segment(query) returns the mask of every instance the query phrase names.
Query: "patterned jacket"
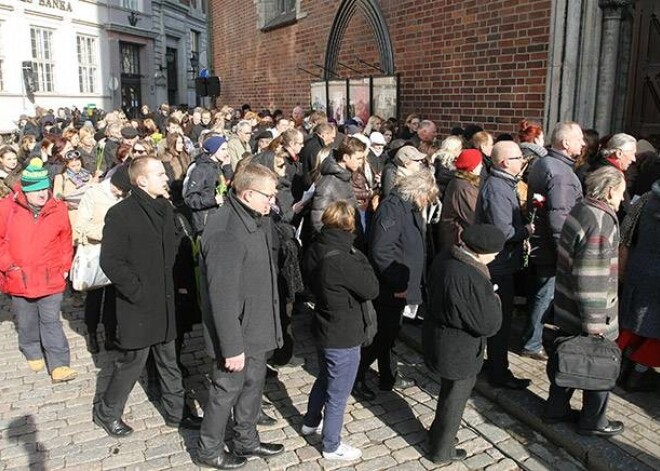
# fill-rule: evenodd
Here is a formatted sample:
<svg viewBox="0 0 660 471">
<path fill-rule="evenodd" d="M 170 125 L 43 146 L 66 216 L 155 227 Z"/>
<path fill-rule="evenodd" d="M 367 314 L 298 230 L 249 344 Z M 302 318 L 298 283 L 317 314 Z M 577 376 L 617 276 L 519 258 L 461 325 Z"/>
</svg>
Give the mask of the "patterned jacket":
<svg viewBox="0 0 660 471">
<path fill-rule="evenodd" d="M 569 214 L 563 227 L 559 243 L 554 306 L 557 325 L 564 331 L 573 335 L 584 333 L 601 333 L 612 341 L 618 337 L 618 264 L 619 228 L 616 213 L 606 204 L 588 197 L 576 205 Z"/>
</svg>

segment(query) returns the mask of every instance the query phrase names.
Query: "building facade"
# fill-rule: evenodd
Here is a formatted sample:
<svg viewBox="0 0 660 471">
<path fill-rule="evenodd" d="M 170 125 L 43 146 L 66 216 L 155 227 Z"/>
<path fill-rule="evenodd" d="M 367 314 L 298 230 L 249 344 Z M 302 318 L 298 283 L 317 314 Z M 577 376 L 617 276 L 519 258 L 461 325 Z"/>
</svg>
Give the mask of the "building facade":
<svg viewBox="0 0 660 471">
<path fill-rule="evenodd" d="M 651 0 L 289 0 L 229 0 L 212 3 L 210 11 L 215 69 L 223 82 L 219 103 L 237 105 L 248 101 L 254 108 L 283 108 L 289 112 L 294 105 L 309 106 L 311 82 L 385 76 L 398 76 L 398 118 L 414 112 L 437 121 L 444 134 L 455 125 L 477 123 L 494 132 L 513 132 L 521 118 L 541 121 L 548 129 L 558 120 L 573 119 L 604 134 L 621 129 L 648 134 L 660 134 L 660 78 L 658 74 L 660 41 L 652 39 L 659 29 L 660 2 Z"/>
<path fill-rule="evenodd" d="M 23 112 L 32 113 L 37 105 L 46 108 L 93 106 L 107 110 L 121 108 L 130 113 L 144 104 L 153 107 L 163 103 L 196 105 L 194 78 L 202 68 L 208 68 L 207 25 L 207 1 L 197 0 L 0 0 L 0 100 L 2 107 L 0 128 L 6 128 Z"/>
</svg>

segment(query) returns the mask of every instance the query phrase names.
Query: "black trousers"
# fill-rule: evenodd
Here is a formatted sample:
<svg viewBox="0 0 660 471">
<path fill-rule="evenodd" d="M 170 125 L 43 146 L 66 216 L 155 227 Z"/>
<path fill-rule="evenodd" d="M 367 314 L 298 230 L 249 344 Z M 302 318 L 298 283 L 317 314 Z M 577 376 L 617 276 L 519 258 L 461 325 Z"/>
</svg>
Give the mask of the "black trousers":
<svg viewBox="0 0 660 471">
<path fill-rule="evenodd" d="M 514 305 L 515 287 L 513 274 L 509 275 L 492 275 L 492 282 L 498 285 L 498 289 L 497 293 L 500 299 L 502 310 L 502 322 L 500 330 L 493 336 L 487 339 L 487 350 L 488 362 L 487 371 L 489 379 L 493 381 L 503 381 L 512 375 L 509 370 L 508 352 L 509 342 Z"/>
<path fill-rule="evenodd" d="M 582 401 L 582 407 L 579 422 L 579 427 L 585 429 L 591 429 L 602 428 L 608 424 L 608 420 L 606 414 L 609 397 L 609 391 L 591 391 L 583 390 Z M 545 416 L 549 418 L 554 418 L 567 416 L 571 412 L 570 401 L 575 389 L 557 386 L 554 381 L 555 375 L 557 371 L 557 362 L 553 360 L 552 352 L 550 352 L 550 358 L 546 368 L 550 384 L 549 394 L 545 409 Z"/>
<path fill-rule="evenodd" d="M 377 323 L 378 321 L 377 333 L 371 345 L 362 350 L 362 355 L 357 377 L 357 381 L 363 381 L 366 373 L 370 366 L 376 359 L 378 360 L 379 382 L 381 387 L 387 388 L 391 388 L 396 379 L 397 373 L 397 365 L 396 360 L 392 355 L 392 351 L 402 323 L 402 312 L 405 305 L 405 301 L 395 304 L 389 303 L 385 303 L 375 300 L 373 304 L 377 314 Z"/>
<path fill-rule="evenodd" d="M 115 339 L 117 325 L 116 310 L 116 292 L 114 286 L 110 285 L 108 286 L 88 291 L 85 300 L 85 305 L 84 318 L 88 333 L 95 333 L 101 318 L 107 335 Z"/>
<path fill-rule="evenodd" d="M 226 431 L 226 427 L 233 411 L 234 423 L 233 450 L 238 452 L 242 452 L 256 448 L 260 442 L 257 430 L 257 422 L 261 407 L 261 399 L 265 383 L 266 367 L 266 360 L 271 352 L 265 352 L 260 354 L 247 356 L 244 369 L 239 372 L 229 372 L 215 364 L 212 374 L 212 378 L 207 405 L 204 409 L 204 417 L 200 433 L 199 446 L 199 457 L 203 459 L 211 459 L 223 455 Z"/>
<path fill-rule="evenodd" d="M 96 413 L 102 420 L 107 422 L 121 418 L 128 397 L 144 369 L 150 350 L 153 356 L 161 391 L 161 403 L 166 414 L 165 421 L 177 423 L 181 421 L 186 414 L 185 408 L 184 389 L 181 374 L 176 362 L 176 354 L 174 340 L 141 349 L 122 351 L 115 362 L 113 373 L 107 388 L 101 400 L 96 406 Z"/>
<path fill-rule="evenodd" d="M 272 361 L 277 365 L 285 365 L 290 361 L 293 355 L 294 347 L 294 341 L 292 325 L 292 306 L 286 302 L 286 294 L 282 288 L 282 284 L 278 282 L 279 290 L 279 314 L 283 339 L 283 346 L 273 352 Z"/>
<path fill-rule="evenodd" d="M 453 457 L 455 449 L 455 438 L 457 434 L 465 407 L 476 382 L 476 375 L 467 379 L 453 380 L 441 378 L 441 387 L 438 399 L 435 417 L 430 429 L 429 437 L 431 456 L 433 460 L 438 461 L 448 460 Z"/>
</svg>

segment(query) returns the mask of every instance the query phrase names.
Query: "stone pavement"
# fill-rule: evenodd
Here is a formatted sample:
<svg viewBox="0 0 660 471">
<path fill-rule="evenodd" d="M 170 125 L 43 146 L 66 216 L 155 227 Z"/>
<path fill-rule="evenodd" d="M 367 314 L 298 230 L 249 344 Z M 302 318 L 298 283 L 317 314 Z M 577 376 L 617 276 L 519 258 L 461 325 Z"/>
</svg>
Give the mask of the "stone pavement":
<svg viewBox="0 0 660 471">
<path fill-rule="evenodd" d="M 190 456 L 194 456 L 198 432 L 169 429 L 143 389 L 143 382 L 136 386 L 129 399 L 124 418 L 135 430 L 134 434 L 122 440 L 111 438 L 92 423 L 91 412 L 94 399 L 106 386 L 111 369 L 113 353 L 102 352 L 94 357 L 86 351 L 83 333 L 82 310 L 73 306 L 69 297 L 63 307 L 64 327 L 72 349 L 72 365 L 81 376 L 67 384 L 53 385 L 46 373 L 31 373 L 17 347 L 16 334 L 9 310 L 8 298 L 0 295 L 0 470 L 19 469 L 49 470 L 60 469 L 102 470 L 122 468 L 140 470 L 175 469 L 197 469 Z M 418 386 L 401 393 L 380 393 L 376 401 L 369 403 L 357 403 L 351 398 L 346 414 L 344 440 L 363 449 L 363 459 L 351 463 L 327 461 L 321 458 L 318 436 L 303 438 L 299 433 L 308 395 L 317 369 L 313 342 L 309 334 L 309 312 L 294 317 L 299 354 L 307 359 L 305 367 L 281 369 L 278 377 L 267 382 L 267 397 L 273 404 L 270 412 L 279 420 L 275 426 L 261 429 L 261 440 L 281 442 L 286 445 L 286 453 L 268 461 L 257 459 L 249 460 L 246 470 L 330 470 L 339 469 L 365 471 L 435 469 L 435 465 L 424 458 L 426 431 L 433 418 L 438 385 L 421 362 L 419 354 L 403 344 L 398 349 L 404 372 L 418 381 Z M 454 470 L 480 469 L 495 470 L 577 470 L 585 468 L 563 449 L 556 446 L 486 398 L 475 393 L 469 401 L 459 435 L 460 445 L 468 451 L 469 459 L 444 468 Z M 205 375 L 209 369 L 209 361 L 202 350 L 201 330 L 198 326 L 187 339 L 182 361 L 192 372 L 186 383 L 203 405 L 205 398 Z"/>
<path fill-rule="evenodd" d="M 549 384 L 544 363 L 510 353 L 509 357 L 511 369 L 517 377 L 532 379 L 532 385 L 525 391 L 510 391 L 492 388 L 482 377 L 477 383 L 475 390 L 494 402 L 511 415 L 547 438 L 553 443 L 564 448 L 576 457 L 590 469 L 602 470 L 647 471 L 660 469 L 660 395 L 658 391 L 647 393 L 629 393 L 618 387 L 611 393 L 608 408 L 608 417 L 613 420 L 622 420 L 626 427 L 622 434 L 607 440 L 601 438 L 580 436 L 568 424 L 550 425 L 544 424 L 540 418 L 544 403 L 548 396 Z M 418 351 L 421 347 L 420 331 L 417 326 L 405 325 L 401 336 Z M 522 335 L 524 319 L 520 314 L 514 320 L 511 344 L 515 345 Z M 581 393 L 577 391 L 572 400 L 572 407 L 579 410 L 581 406 Z M 546 328 L 544 343 L 551 340 L 552 333 Z"/>
</svg>

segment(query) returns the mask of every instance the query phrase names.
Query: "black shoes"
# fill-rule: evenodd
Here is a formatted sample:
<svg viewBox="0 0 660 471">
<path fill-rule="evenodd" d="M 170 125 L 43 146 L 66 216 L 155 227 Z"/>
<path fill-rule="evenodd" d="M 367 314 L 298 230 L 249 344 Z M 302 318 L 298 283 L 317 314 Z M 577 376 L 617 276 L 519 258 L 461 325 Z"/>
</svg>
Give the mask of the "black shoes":
<svg viewBox="0 0 660 471">
<path fill-rule="evenodd" d="M 259 426 L 271 426 L 277 423 L 277 420 L 266 413 L 262 407 L 260 413 L 257 424 Z"/>
<path fill-rule="evenodd" d="M 229 453 L 225 453 L 221 456 L 215 457 L 211 459 L 203 459 L 198 457 L 196 461 L 200 466 L 205 467 L 219 469 L 224 470 L 228 470 L 235 469 L 243 467 L 246 463 L 247 459 L 243 457 L 239 457 Z"/>
<path fill-rule="evenodd" d="M 93 422 L 97 425 L 104 429 L 108 435 L 119 438 L 128 436 L 133 433 L 133 429 L 125 423 L 120 419 L 114 420 L 109 422 L 105 422 L 98 417 L 94 411 L 93 413 Z"/>
<path fill-rule="evenodd" d="M 490 385 L 496 388 L 500 388 L 514 390 L 522 390 L 527 388 L 531 384 L 531 380 L 527 379 L 516 378 L 512 376 L 502 380 L 495 380 L 489 379 L 488 381 Z"/>
<path fill-rule="evenodd" d="M 87 347 L 88 351 L 92 354 L 98 354 L 100 350 L 99 346 L 98 339 L 96 332 L 92 333 L 88 333 L 87 343 Z"/>
<path fill-rule="evenodd" d="M 200 430 L 203 419 L 201 417 L 191 416 L 186 416 L 179 422 L 166 420 L 166 426 L 173 428 L 181 428 L 191 430 Z"/>
<path fill-rule="evenodd" d="M 266 458 L 276 456 L 284 452 L 284 444 L 260 443 L 256 448 L 249 450 L 239 451 L 235 451 L 234 454 L 239 457 L 246 458 L 253 457 L 257 457 Z"/>
<path fill-rule="evenodd" d="M 539 361 L 544 361 L 544 362 L 548 360 L 548 356 L 544 349 L 542 347 L 539 351 L 535 351 L 523 350 L 520 352 L 520 356 L 528 358 Z"/>
<path fill-rule="evenodd" d="M 396 379 L 393 384 L 380 383 L 378 388 L 382 391 L 390 391 L 393 389 L 401 390 L 409 388 L 415 386 L 415 381 L 409 378 L 399 375 L 397 375 Z"/>
<path fill-rule="evenodd" d="M 431 457 L 431 461 L 435 464 L 440 465 L 444 465 L 448 464 L 452 462 L 464 460 L 467 456 L 466 450 L 462 449 L 455 449 L 453 454 L 454 455 L 448 458 L 441 458 Z"/>
<path fill-rule="evenodd" d="M 592 436 L 596 436 L 609 437 L 617 435 L 623 432 L 624 428 L 624 424 L 620 421 L 608 421 L 608 424 L 601 428 L 591 429 L 578 428 L 578 433 L 582 435 Z"/>
<path fill-rule="evenodd" d="M 351 393 L 356 400 L 361 401 L 372 401 L 376 399 L 376 395 L 364 382 L 360 381 L 355 383 Z"/>
</svg>

